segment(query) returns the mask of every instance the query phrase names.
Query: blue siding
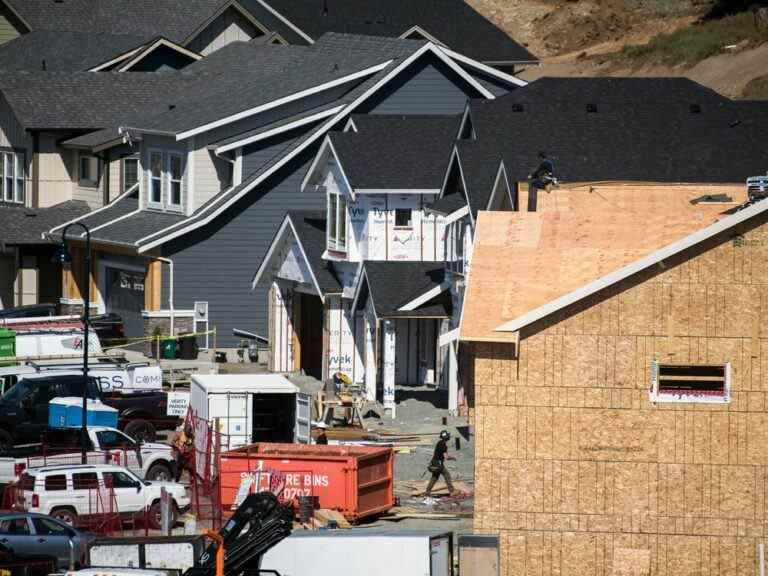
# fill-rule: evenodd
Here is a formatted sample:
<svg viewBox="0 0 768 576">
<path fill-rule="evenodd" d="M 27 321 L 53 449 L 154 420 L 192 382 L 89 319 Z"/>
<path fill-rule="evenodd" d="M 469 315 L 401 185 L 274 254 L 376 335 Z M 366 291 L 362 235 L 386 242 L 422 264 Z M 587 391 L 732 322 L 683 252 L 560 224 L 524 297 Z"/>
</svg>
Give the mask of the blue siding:
<svg viewBox="0 0 768 576">
<path fill-rule="evenodd" d="M 214 222 L 164 246 L 163 255 L 174 259 L 175 266 L 175 306 L 180 309 L 190 309 L 196 300 L 209 302 L 211 326 L 218 327 L 218 346 L 231 347 L 237 344 L 238 338 L 232 336 L 232 328 L 237 327 L 267 336 L 267 287 L 251 291 L 251 280 L 288 209 L 324 209 L 325 195 L 299 191 L 301 182 L 319 146 L 319 141 L 254 190 Z M 476 91 L 437 59 L 426 59 L 405 72 L 370 102 L 358 109 L 359 113 L 433 114 L 462 113 L 467 97 L 478 97 Z M 266 161 L 282 151 L 298 132 L 247 147 L 244 151 L 244 175 L 251 173 Z M 167 301 L 167 267 L 163 267 L 163 302 Z"/>
<path fill-rule="evenodd" d="M 360 112 L 376 114 L 458 114 L 463 112 L 467 98 L 482 97 L 479 93 L 438 58 L 430 55 L 406 69 L 395 81 L 386 86 L 361 107 Z"/>
</svg>

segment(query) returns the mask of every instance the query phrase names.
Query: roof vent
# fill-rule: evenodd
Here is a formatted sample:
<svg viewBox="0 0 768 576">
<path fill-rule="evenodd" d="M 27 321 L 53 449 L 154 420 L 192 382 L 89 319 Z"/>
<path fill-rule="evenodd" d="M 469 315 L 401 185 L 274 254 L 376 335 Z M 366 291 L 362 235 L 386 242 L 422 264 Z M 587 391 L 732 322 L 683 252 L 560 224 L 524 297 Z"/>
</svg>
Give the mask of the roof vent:
<svg viewBox="0 0 768 576">
<path fill-rule="evenodd" d="M 512 111 L 515 112 L 523 112 L 524 110 L 524 105 L 520 103 L 513 103 L 512 106 Z"/>
<path fill-rule="evenodd" d="M 175 109 L 176 107 L 176 105 L 174 104 L 169 104 L 168 106 L 168 110 L 170 111 Z"/>
<path fill-rule="evenodd" d="M 702 110 L 700 104 L 694 103 L 693 103 L 689 105 L 689 109 L 690 113 L 695 114 L 700 114 Z"/>
<path fill-rule="evenodd" d="M 586 108 L 586 112 L 589 113 L 597 113 L 597 105 L 594 103 L 587 103 Z"/>
</svg>

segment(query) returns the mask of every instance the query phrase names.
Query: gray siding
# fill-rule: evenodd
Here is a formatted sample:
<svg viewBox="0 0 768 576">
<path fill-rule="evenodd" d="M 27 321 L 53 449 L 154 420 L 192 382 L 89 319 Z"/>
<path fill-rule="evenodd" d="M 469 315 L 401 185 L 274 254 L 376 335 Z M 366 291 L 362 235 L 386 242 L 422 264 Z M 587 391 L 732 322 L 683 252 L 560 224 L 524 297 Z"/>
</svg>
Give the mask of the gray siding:
<svg viewBox="0 0 768 576">
<path fill-rule="evenodd" d="M 463 112 L 468 97 L 476 98 L 482 96 L 439 59 L 431 56 L 423 59 L 403 72 L 396 82 L 391 83 L 371 99 L 360 111 L 372 114 L 458 114 Z"/>
<path fill-rule="evenodd" d="M 232 328 L 237 327 L 263 335 L 267 335 L 266 288 L 251 290 L 251 280 L 288 209 L 325 209 L 325 195 L 300 192 L 300 184 L 318 147 L 318 143 L 295 159 L 211 224 L 163 246 L 163 255 L 172 258 L 175 264 L 175 306 L 179 309 L 191 309 L 195 301 L 209 301 L 210 325 L 218 330 L 217 345 L 225 347 L 235 346 L 239 340 L 232 335 Z M 370 104 L 357 110 L 364 113 L 433 114 L 462 113 L 467 97 L 478 97 L 475 91 L 440 62 L 433 60 L 408 70 Z M 244 151 L 244 175 L 249 174 L 278 153 L 301 132 L 297 131 L 272 140 L 247 147 Z M 163 267 L 163 304 L 168 300 L 167 267 Z"/>
</svg>

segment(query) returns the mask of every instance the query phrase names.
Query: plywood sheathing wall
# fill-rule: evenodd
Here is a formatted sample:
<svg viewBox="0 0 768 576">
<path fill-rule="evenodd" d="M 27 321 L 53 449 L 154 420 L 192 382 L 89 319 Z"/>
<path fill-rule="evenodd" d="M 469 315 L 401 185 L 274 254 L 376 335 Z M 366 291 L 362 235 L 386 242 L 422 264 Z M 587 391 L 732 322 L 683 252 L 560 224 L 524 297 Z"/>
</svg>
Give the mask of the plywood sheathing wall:
<svg viewBox="0 0 768 576">
<path fill-rule="evenodd" d="M 471 342 L 477 430 L 475 531 L 501 534 L 503 574 L 567 575 L 658 574 L 757 575 L 757 545 L 766 536 L 768 476 L 768 323 L 768 226 L 762 215 L 746 226 L 627 281 L 523 332 L 517 359 L 510 344 Z M 651 404 L 648 399 L 651 360 L 675 362 L 731 363 L 733 400 L 729 405 Z"/>
</svg>

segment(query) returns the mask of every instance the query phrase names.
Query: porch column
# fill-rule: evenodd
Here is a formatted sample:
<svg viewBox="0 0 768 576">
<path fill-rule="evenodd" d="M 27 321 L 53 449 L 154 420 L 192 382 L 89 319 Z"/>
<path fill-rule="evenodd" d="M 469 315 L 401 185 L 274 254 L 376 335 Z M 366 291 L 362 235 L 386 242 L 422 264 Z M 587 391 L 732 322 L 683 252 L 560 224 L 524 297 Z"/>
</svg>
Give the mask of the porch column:
<svg viewBox="0 0 768 576">
<path fill-rule="evenodd" d="M 396 419 L 395 384 L 395 354 L 396 348 L 395 323 L 391 320 L 382 320 L 382 327 L 383 351 L 382 363 L 383 375 L 383 398 L 384 408 L 391 410 L 392 419 Z"/>
<path fill-rule="evenodd" d="M 447 368 L 448 382 L 448 389 L 449 393 L 448 400 L 448 410 L 453 415 L 458 415 L 458 358 L 456 350 L 457 346 L 457 342 L 455 341 L 448 344 L 448 364 Z"/>
</svg>

